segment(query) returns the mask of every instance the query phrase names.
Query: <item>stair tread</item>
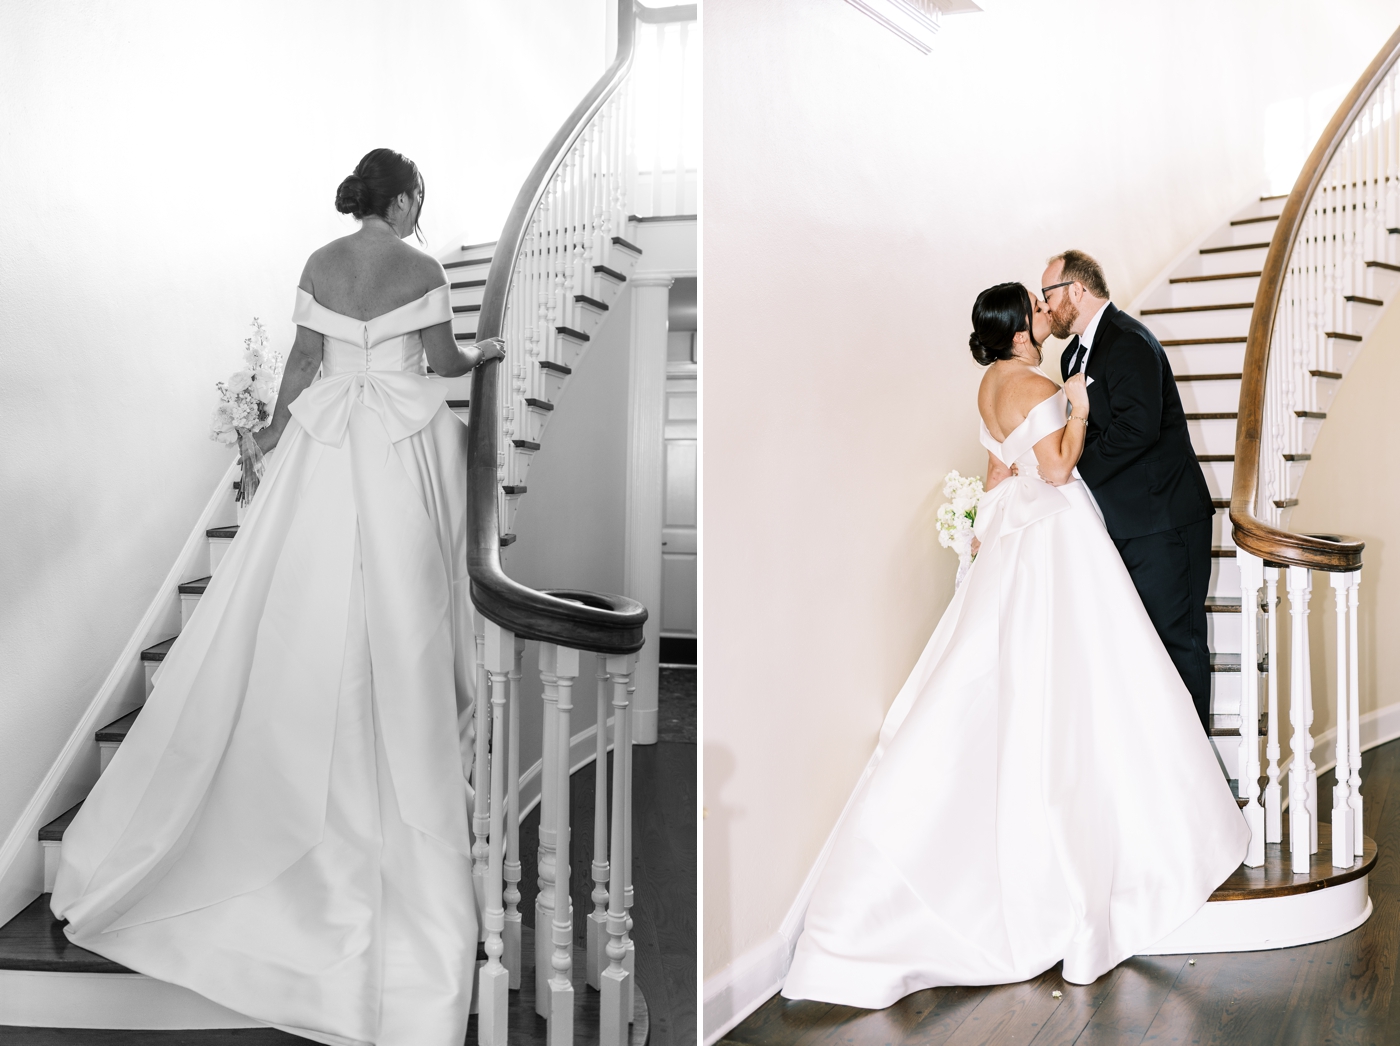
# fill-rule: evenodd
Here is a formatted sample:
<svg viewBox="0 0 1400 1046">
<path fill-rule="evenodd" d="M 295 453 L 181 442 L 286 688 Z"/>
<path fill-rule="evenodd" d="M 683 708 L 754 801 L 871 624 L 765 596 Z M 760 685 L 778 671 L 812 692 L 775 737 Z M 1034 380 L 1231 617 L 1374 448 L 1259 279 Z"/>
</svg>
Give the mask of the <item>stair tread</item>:
<svg viewBox="0 0 1400 1046">
<path fill-rule="evenodd" d="M 1242 373 L 1209 373 L 1207 374 L 1186 374 L 1174 375 L 1176 382 L 1187 381 L 1242 380 Z"/>
<path fill-rule="evenodd" d="M 206 530 L 206 536 L 210 538 L 231 538 L 235 537 L 239 529 L 238 525 L 230 525 L 232 526 L 217 527 Z"/>
<path fill-rule="evenodd" d="M 175 636 L 147 648 L 141 652 L 141 660 L 158 662 L 163 660 L 179 636 Z"/>
<path fill-rule="evenodd" d="M 1212 558 L 1236 558 L 1236 548 L 1224 546 L 1214 546 L 1212 549 Z"/>
<path fill-rule="evenodd" d="M 142 709 L 138 708 L 107 725 L 96 732 L 96 739 L 100 742 L 119 742 L 123 740 Z"/>
<path fill-rule="evenodd" d="M 1384 306 L 1383 300 L 1357 295 L 1345 295 L 1344 300 L 1350 302 L 1376 306 Z"/>
<path fill-rule="evenodd" d="M 1271 221 L 1277 221 L 1280 215 L 1267 215 L 1250 218 L 1230 220 L 1231 227 L 1237 226 L 1260 223 Z"/>
<path fill-rule="evenodd" d="M 94 973 L 133 973 L 128 968 L 72 944 L 63 933 L 63 924 L 54 918 L 49 908 L 50 894 L 43 893 L 0 929 L 0 969 L 51 972 Z"/>
<path fill-rule="evenodd" d="M 1230 303 L 1167 307 L 1146 309 L 1141 310 L 1141 316 L 1206 312 L 1253 309 L 1253 302 L 1245 303 Z"/>
<path fill-rule="evenodd" d="M 1241 597 L 1206 597 L 1206 609 L 1208 613 L 1239 613 L 1241 609 Z"/>
<path fill-rule="evenodd" d="M 1237 653 L 1219 653 L 1211 652 L 1210 657 L 1211 672 L 1239 672 L 1241 668 L 1241 655 Z"/>
<path fill-rule="evenodd" d="M 180 584 L 177 589 L 181 595 L 194 594 L 203 594 L 212 578 L 212 575 L 204 577 Z"/>
<path fill-rule="evenodd" d="M 1199 253 L 1203 254 L 1213 254 L 1249 250 L 1266 249 L 1270 246 L 1268 242 L 1237 245 L 1230 245 L 1208 248 L 1201 248 Z"/>
<path fill-rule="evenodd" d="M 1248 341 L 1246 336 L 1229 336 L 1225 337 L 1215 337 L 1160 340 L 1160 344 L 1164 346 L 1209 345 L 1216 344 L 1244 344 Z"/>
<path fill-rule="evenodd" d="M 1242 736 L 1242 717 L 1238 715 L 1210 715 L 1210 725 L 1208 729 L 1209 736 L 1215 737 L 1234 736 Z"/>
<path fill-rule="evenodd" d="M 1237 420 L 1238 416 L 1238 412 L 1195 412 L 1195 413 L 1185 413 L 1186 420 Z"/>
<path fill-rule="evenodd" d="M 66 830 L 83 804 L 82 800 L 39 829 L 38 837 L 42 841 L 52 841 L 61 840 Z"/>
<path fill-rule="evenodd" d="M 1262 276 L 1260 270 L 1213 275 L 1205 275 L 1170 278 L 1169 284 L 1201 282 L 1209 282 L 1234 279 L 1255 278 Z"/>
</svg>

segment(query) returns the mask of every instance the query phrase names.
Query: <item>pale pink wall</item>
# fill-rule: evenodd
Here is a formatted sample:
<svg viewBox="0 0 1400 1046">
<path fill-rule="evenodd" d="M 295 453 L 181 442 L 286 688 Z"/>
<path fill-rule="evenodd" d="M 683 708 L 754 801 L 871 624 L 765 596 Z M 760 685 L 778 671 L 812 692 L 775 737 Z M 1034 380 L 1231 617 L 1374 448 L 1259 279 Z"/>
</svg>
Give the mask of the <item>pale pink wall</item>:
<svg viewBox="0 0 1400 1046">
<path fill-rule="evenodd" d="M 703 413 L 704 975 L 711 976 L 773 935 L 873 747 L 882 716 L 950 597 L 955 558 L 937 545 L 933 525 L 941 478 L 950 468 L 981 473 L 973 394 L 981 374 L 966 350 L 971 302 L 982 287 L 1015 278 L 1036 286 L 1047 255 L 1075 245 L 1103 261 L 1117 301 L 1125 303 L 1193 240 L 1217 225 L 1265 183 L 1264 117 L 1269 104 L 1352 82 L 1395 27 L 1393 3 L 1214 0 L 986 0 L 987 13 L 947 19 L 931 56 L 923 56 L 840 0 L 710 0 L 705 6 L 705 169 L 703 275 Z"/>
</svg>

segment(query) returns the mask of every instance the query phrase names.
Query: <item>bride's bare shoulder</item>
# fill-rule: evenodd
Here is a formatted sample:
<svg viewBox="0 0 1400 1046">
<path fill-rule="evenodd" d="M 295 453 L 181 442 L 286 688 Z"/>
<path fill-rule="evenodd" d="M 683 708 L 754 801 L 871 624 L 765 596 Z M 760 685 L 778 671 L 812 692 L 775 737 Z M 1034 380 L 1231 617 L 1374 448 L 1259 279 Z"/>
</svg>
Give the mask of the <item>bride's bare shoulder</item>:
<svg viewBox="0 0 1400 1046">
<path fill-rule="evenodd" d="M 984 419 L 990 416 L 994 418 L 1003 435 L 1014 430 L 1039 403 L 1055 393 L 1058 386 L 1041 372 L 1028 366 L 1018 366 L 1007 370 L 991 388 L 984 378 L 983 394 L 978 396 Z"/>
</svg>

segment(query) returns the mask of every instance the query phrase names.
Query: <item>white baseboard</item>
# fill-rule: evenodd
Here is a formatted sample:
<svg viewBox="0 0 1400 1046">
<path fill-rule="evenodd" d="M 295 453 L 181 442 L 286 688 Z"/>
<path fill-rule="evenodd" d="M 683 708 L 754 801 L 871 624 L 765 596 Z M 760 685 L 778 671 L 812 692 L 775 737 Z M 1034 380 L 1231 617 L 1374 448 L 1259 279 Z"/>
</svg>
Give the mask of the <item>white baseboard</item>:
<svg viewBox="0 0 1400 1046">
<path fill-rule="evenodd" d="M 703 983 L 703 1024 L 704 1046 L 710 1046 L 754 1011 L 781 988 L 790 963 L 788 942 L 781 933 L 777 932 Z"/>
</svg>

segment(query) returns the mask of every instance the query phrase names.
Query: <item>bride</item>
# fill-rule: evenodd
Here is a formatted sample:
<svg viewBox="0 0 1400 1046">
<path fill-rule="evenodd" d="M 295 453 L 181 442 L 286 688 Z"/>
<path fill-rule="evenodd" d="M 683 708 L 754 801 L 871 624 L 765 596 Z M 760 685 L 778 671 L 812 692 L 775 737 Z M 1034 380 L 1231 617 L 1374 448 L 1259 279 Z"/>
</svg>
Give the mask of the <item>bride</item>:
<svg viewBox="0 0 1400 1046">
<path fill-rule="evenodd" d="M 255 437 L 263 450 L 279 449 L 245 521 L 164 666 L 143 711 L 66 833 L 51 908 L 74 943 L 152 977 L 181 984 L 233 1010 L 321 1043 L 393 1046 L 460 1046 L 465 1036 L 478 938 L 465 779 L 457 725 L 471 704 L 474 658 L 465 552 L 466 428 L 446 405 L 444 386 L 425 377 L 424 360 L 440 375 L 456 376 L 503 354 L 498 340 L 460 348 L 452 333 L 448 284 L 440 263 L 401 241 L 417 228 L 425 186 L 415 164 L 390 149 L 368 153 L 337 191 L 336 208 L 361 220 L 361 229 L 314 252 L 302 273 L 293 316 L 297 329 L 271 425 Z"/>
<path fill-rule="evenodd" d="M 1049 311 L 1019 283 L 984 290 L 973 307 L 972 353 L 986 369 L 979 396 L 982 442 L 989 452 L 988 483 L 974 526 L 981 550 L 886 717 L 877 748 L 827 843 L 783 995 L 879 1009 L 916 990 L 939 985 L 980 985 L 1024 981 L 1062 961 L 1065 981 L 1086 984 L 1165 936 L 1195 914 L 1244 857 L 1249 833 L 1180 677 L 1163 647 L 1086 487 L 1072 473 L 1084 445 L 1088 399 L 1082 376 L 1072 377 L 1061 391 L 1039 371 L 1041 341 L 1049 334 Z"/>
</svg>

